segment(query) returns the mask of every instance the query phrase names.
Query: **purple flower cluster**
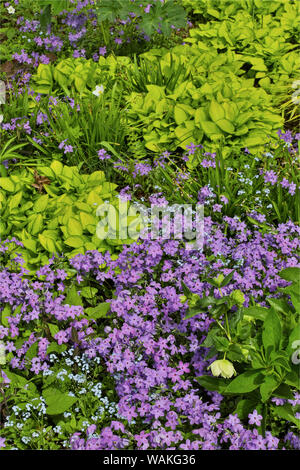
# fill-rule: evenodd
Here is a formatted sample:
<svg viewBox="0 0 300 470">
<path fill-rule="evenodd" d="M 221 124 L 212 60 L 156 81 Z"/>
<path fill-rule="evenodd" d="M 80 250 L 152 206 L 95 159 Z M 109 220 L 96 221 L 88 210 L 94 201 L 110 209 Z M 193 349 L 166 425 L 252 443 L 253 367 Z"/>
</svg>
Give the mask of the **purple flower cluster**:
<svg viewBox="0 0 300 470">
<path fill-rule="evenodd" d="M 59 344 L 75 345 L 72 330 L 76 330 L 80 347 L 90 359 L 99 355 L 104 362 L 108 373 L 114 378 L 119 399 L 118 408 L 119 422 L 111 422 L 110 426 L 102 429 L 98 437 L 75 435 L 71 438 L 72 449 L 92 449 L 125 448 L 133 438 L 135 448 L 144 449 L 148 448 L 161 449 L 171 448 L 192 449 L 276 449 L 279 441 L 268 432 L 264 438 L 255 430 L 251 430 L 232 414 L 224 420 L 220 414 L 220 405 L 223 399 L 217 392 L 208 392 L 205 400 L 194 377 L 204 374 L 208 364 L 201 344 L 212 321 L 206 313 L 184 321 L 187 306 L 181 303 L 182 281 L 194 292 L 202 296 L 208 294 L 210 285 L 201 279 L 235 271 L 231 283 L 222 289 L 223 296 L 238 288 L 244 293 L 246 307 L 251 296 L 263 306 L 265 297 L 286 284 L 277 274 L 285 267 L 298 265 L 297 251 L 300 244 L 300 229 L 291 222 L 282 225 L 272 234 L 262 234 L 258 231 L 250 231 L 241 220 L 227 217 L 228 230 L 226 235 L 222 226 L 205 217 L 205 239 L 203 252 L 185 250 L 178 240 L 145 240 L 124 248 L 117 260 L 112 260 L 110 255 L 92 251 L 69 260 L 71 267 L 76 270 L 79 287 L 83 280 L 92 277 L 100 286 L 109 280 L 115 284 L 115 293 L 111 303 L 112 321 L 99 335 L 95 322 L 83 317 L 83 307 L 65 304 L 65 291 L 67 284 L 67 269 L 55 268 L 53 259 L 37 272 L 38 281 L 29 282 L 22 267 L 18 273 L 5 268 L 0 273 L 0 300 L 2 305 L 10 305 L 12 315 L 7 317 L 8 326 L 0 326 L 0 339 L 5 341 L 7 351 L 11 353 L 10 365 L 13 369 L 30 370 L 34 375 L 49 368 L 47 347 L 51 338 L 44 334 L 44 328 L 32 328 L 32 333 L 20 343 L 23 330 L 35 325 L 42 319 L 59 327 L 53 338 Z M 25 354 L 35 342 L 38 346 L 37 355 L 29 361 Z M 254 411 L 249 420 L 257 427 L 260 417 Z M 129 432 L 126 423 L 132 425 L 138 423 L 134 437 Z M 4 242 L 1 251 L 5 254 L 10 243 Z M 221 295 L 217 288 L 214 296 Z M 22 262 L 18 256 L 16 262 Z"/>
</svg>

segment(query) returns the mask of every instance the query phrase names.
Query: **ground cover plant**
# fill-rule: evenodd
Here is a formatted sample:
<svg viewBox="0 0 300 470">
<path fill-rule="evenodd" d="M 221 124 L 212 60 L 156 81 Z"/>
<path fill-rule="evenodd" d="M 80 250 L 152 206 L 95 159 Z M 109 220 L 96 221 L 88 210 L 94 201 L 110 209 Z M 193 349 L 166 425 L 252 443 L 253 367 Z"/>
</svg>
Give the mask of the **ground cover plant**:
<svg viewBox="0 0 300 470">
<path fill-rule="evenodd" d="M 299 69 L 299 8 L 296 1 L 233 0 L 34 0 L 13 0 L 1 3 L 0 128 L 0 450 L 8 450 L 222 450 L 300 450 L 300 410 L 300 290 Z M 199 209 L 203 215 L 200 231 Z M 178 222 L 183 232 L 178 237 Z"/>
</svg>

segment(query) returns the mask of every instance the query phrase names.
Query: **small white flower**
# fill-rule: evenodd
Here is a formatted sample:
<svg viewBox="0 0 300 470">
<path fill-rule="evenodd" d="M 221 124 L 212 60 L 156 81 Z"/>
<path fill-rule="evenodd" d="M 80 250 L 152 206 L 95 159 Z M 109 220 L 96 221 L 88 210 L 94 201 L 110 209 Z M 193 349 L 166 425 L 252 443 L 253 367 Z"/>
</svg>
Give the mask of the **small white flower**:
<svg viewBox="0 0 300 470">
<path fill-rule="evenodd" d="M 97 85 L 94 91 L 92 92 L 94 95 L 99 97 L 100 96 L 104 93 L 104 86 L 102 85 Z"/>
<path fill-rule="evenodd" d="M 13 6 L 9 6 L 7 9 L 8 13 L 10 14 L 14 14 L 15 12 L 15 8 Z"/>
<path fill-rule="evenodd" d="M 1 113 L 0 116 L 0 125 L 3 121 L 4 117 Z"/>
</svg>

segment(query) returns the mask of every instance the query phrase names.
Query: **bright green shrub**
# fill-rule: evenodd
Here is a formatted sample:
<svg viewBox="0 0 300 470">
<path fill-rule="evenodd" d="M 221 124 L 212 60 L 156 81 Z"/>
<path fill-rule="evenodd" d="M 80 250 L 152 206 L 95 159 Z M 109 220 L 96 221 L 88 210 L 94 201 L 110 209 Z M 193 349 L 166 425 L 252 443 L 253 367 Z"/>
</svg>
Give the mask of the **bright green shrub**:
<svg viewBox="0 0 300 470">
<path fill-rule="evenodd" d="M 123 245 L 131 240 L 118 240 L 100 239 L 96 234 L 96 226 L 101 219 L 96 214 L 97 207 L 107 201 L 113 205 L 118 206 L 119 199 L 115 190 L 117 185 L 106 181 L 103 172 L 97 171 L 89 175 L 85 174 L 79 174 L 78 168 L 65 166 L 60 162 L 54 160 L 49 167 L 38 166 L 35 174 L 33 170 L 25 170 L 14 172 L 8 177 L 0 177 L 0 208 L 1 212 L 0 233 L 1 239 L 13 236 L 23 242 L 25 249 L 19 250 L 23 255 L 27 266 L 31 269 L 38 264 L 45 263 L 53 253 L 63 253 L 70 257 L 87 250 L 112 251 L 114 246 Z M 45 191 L 44 195 L 40 191 Z"/>
<path fill-rule="evenodd" d="M 138 119 L 141 125 L 146 148 L 156 152 L 167 148 L 174 151 L 180 145 L 184 150 L 191 141 L 198 143 L 202 142 L 206 149 L 215 150 L 217 142 L 225 142 L 225 153 L 229 154 L 230 148 L 248 147 L 254 151 L 263 146 L 283 123 L 282 117 L 272 106 L 272 98 L 263 88 L 254 88 L 254 79 L 248 79 L 238 76 L 244 73 L 241 69 L 243 62 L 233 53 L 229 51 L 225 54 L 218 55 L 216 51 L 210 49 L 204 52 L 195 46 L 178 46 L 172 50 L 182 60 L 177 62 L 186 65 L 186 72 L 191 74 L 189 80 L 184 80 L 185 74 L 181 74 L 176 86 L 171 89 L 166 86 L 152 85 L 146 85 L 147 93 L 141 93 L 133 92 L 129 97 L 129 109 L 128 116 L 134 124 Z M 170 67 L 171 55 L 167 53 L 160 61 L 162 72 L 168 77 L 172 72 Z"/>
<path fill-rule="evenodd" d="M 115 81 L 116 76 L 130 63 L 130 58 L 121 56 L 115 57 L 111 55 L 106 58 L 100 56 L 99 63 L 95 63 L 92 59 L 87 60 L 82 58 L 76 59 L 69 58 L 59 61 L 57 65 L 47 64 L 49 65 L 40 64 L 37 70 L 37 73 L 32 76 L 32 88 L 36 93 L 47 94 L 52 94 L 55 92 L 63 92 L 69 96 L 73 96 L 78 93 L 83 96 L 91 91 L 99 84 L 107 85 L 111 88 Z"/>
<path fill-rule="evenodd" d="M 189 11 L 195 14 L 199 14 L 205 18 L 215 18 L 219 20 L 225 19 L 231 17 L 231 18 L 235 17 L 238 11 L 243 10 L 247 11 L 252 15 L 263 15 L 275 13 L 282 14 L 293 1 L 287 0 L 273 0 L 271 1 L 261 0 L 187 0 L 183 0 L 183 6 Z"/>
</svg>

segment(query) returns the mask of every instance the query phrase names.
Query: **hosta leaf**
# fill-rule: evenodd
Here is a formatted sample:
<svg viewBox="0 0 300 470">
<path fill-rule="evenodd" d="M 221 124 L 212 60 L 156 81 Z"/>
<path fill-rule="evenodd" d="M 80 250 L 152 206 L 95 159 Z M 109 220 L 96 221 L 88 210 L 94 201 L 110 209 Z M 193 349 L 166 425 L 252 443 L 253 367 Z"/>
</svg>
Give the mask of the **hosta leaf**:
<svg viewBox="0 0 300 470">
<path fill-rule="evenodd" d="M 69 235 L 73 236 L 73 235 L 77 236 L 81 236 L 82 234 L 82 226 L 80 222 L 77 219 L 73 218 L 68 219 L 67 228 Z"/>
<path fill-rule="evenodd" d="M 6 191 L 10 192 L 14 192 L 15 190 L 15 185 L 10 178 L 6 177 L 1 177 L 0 180 L 0 187 Z"/>
<path fill-rule="evenodd" d="M 229 134 L 230 134 L 234 133 L 235 129 L 234 125 L 229 121 L 225 119 L 221 119 L 221 120 L 216 121 L 217 126 L 220 127 L 221 130 Z"/>
<path fill-rule="evenodd" d="M 224 118 L 225 117 L 225 113 L 223 108 L 217 101 L 213 99 L 210 104 L 209 107 L 209 114 L 213 122 L 214 121 L 215 122 L 220 120 Z"/>
<path fill-rule="evenodd" d="M 67 245 L 76 248 L 82 247 L 84 244 L 84 240 L 79 236 L 72 236 L 63 241 Z"/>
</svg>

